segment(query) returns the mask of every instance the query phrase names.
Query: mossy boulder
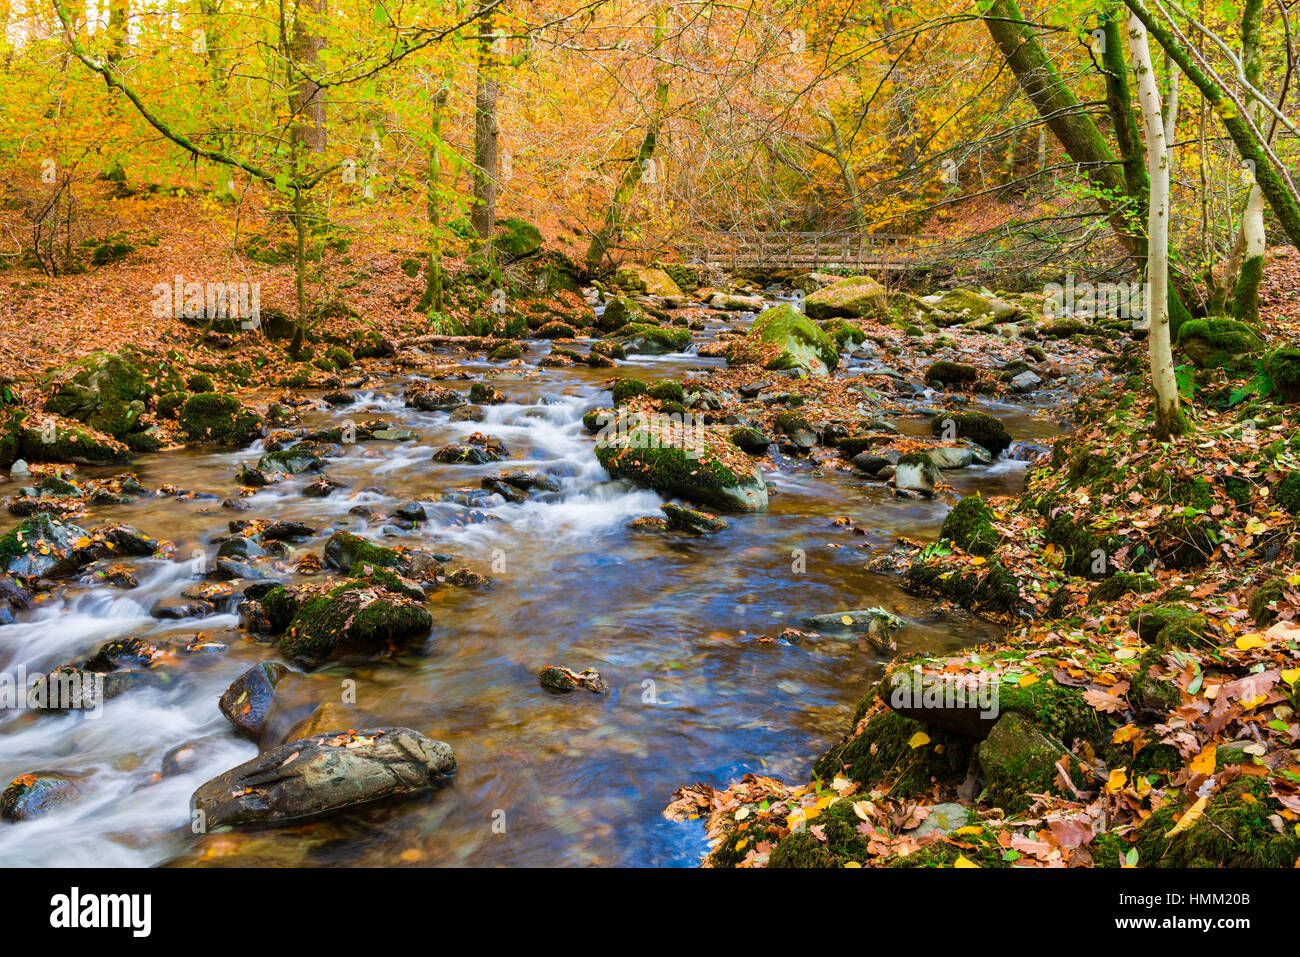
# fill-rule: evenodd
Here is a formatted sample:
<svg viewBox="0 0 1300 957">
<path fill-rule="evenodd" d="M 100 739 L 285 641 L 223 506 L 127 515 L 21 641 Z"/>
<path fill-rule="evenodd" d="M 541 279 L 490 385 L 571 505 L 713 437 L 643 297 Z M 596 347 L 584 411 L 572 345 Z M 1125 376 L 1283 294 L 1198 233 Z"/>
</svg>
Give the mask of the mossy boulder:
<svg viewBox="0 0 1300 957">
<path fill-rule="evenodd" d="M 618 381 L 611 388 L 612 399 L 616 407 L 624 405 L 632 398 L 645 394 L 648 388 L 647 384 L 640 380 L 632 378 L 626 378 Z"/>
<path fill-rule="evenodd" d="M 189 442 L 233 446 L 246 446 L 260 437 L 265 423 L 261 416 L 244 406 L 232 396 L 216 393 L 201 393 L 188 397 L 180 409 L 179 422 Z"/>
<path fill-rule="evenodd" d="M 1300 347 L 1292 346 L 1282 346 L 1267 353 L 1263 359 L 1263 370 L 1268 377 L 1277 393 L 1288 403 L 1300 403 Z"/>
<path fill-rule="evenodd" d="M 980 802 L 1014 813 L 1024 812 L 1031 803 L 1030 793 L 1056 792 L 1057 762 L 1070 753 L 1060 740 L 1041 731 L 1032 718 L 1013 710 L 1002 714 L 978 749 L 978 758 L 986 783 Z"/>
<path fill-rule="evenodd" d="M 95 353 L 55 373 L 51 395 L 44 405 L 47 411 L 83 422 L 92 428 L 120 439 L 136 429 L 150 393 L 144 375 L 132 363 L 118 355 L 107 353 Z"/>
<path fill-rule="evenodd" d="M 23 458 L 29 462 L 69 462 L 89 465 L 122 464 L 132 461 L 131 449 L 123 442 L 69 419 L 43 419 L 15 409 L 5 424 L 0 425 L 0 465 L 7 467 L 17 458 Z"/>
<path fill-rule="evenodd" d="M 1262 348 L 1263 342 L 1257 333 L 1249 326 L 1236 320 L 1218 317 L 1187 320 L 1179 329 L 1177 344 L 1179 348 L 1193 364 L 1202 369 L 1215 368 L 1233 370 L 1243 368 L 1250 356 Z"/>
<path fill-rule="evenodd" d="M 929 366 L 925 374 L 925 380 L 932 382 L 939 382 L 949 386 L 958 386 L 967 385 L 974 382 L 978 376 L 978 371 L 974 366 L 956 362 L 941 360 L 933 363 Z"/>
<path fill-rule="evenodd" d="M 666 298 L 681 298 L 684 294 L 674 280 L 663 270 L 637 264 L 628 264 L 619 269 L 615 278 L 615 283 L 624 290 Z"/>
<path fill-rule="evenodd" d="M 987 557 L 995 552 L 1002 538 L 992 524 L 994 515 L 982 498 L 977 495 L 961 499 L 946 516 L 940 534 L 970 554 Z"/>
<path fill-rule="evenodd" d="M 886 291 L 880 283 L 868 277 L 855 277 L 836 282 L 807 296 L 804 304 L 807 317 L 817 320 L 841 318 L 859 319 L 864 318 L 889 319 L 889 311 Z"/>
<path fill-rule="evenodd" d="M 409 560 L 395 550 L 377 544 L 361 536 L 345 531 L 335 532 L 327 541 L 324 550 L 324 560 L 326 565 L 355 576 L 360 576 L 367 565 L 373 568 L 389 568 L 404 572 L 409 568 Z"/>
<path fill-rule="evenodd" d="M 1006 428 L 1001 421 L 986 413 L 975 411 L 945 412 L 934 417 L 931 422 L 931 430 L 933 434 L 942 438 L 946 441 L 959 438 L 967 438 L 981 446 L 995 457 L 1007 449 L 1011 443 L 1011 438 Z"/>
<path fill-rule="evenodd" d="M 1179 820 L 1196 798 L 1191 794 L 1162 806 L 1137 828 L 1135 838 L 1140 863 L 1147 867 L 1194 868 L 1242 867 L 1279 869 L 1291 868 L 1300 856 L 1300 838 L 1292 827 L 1275 828 L 1271 819 L 1278 815 L 1281 806 L 1271 794 L 1271 785 L 1266 778 L 1241 777 L 1210 797 L 1202 814 L 1191 826 L 1176 834 L 1171 834 Z"/>
<path fill-rule="evenodd" d="M 599 462 L 613 478 L 619 478 L 700 504 L 725 511 L 750 511 L 764 509 L 767 504 L 767 489 L 758 469 L 721 435 L 703 427 L 692 428 L 690 437 L 681 432 L 667 436 L 641 423 L 629 422 L 625 428 L 613 430 L 613 434 L 597 442 L 596 453 Z"/>
<path fill-rule="evenodd" d="M 1265 582 L 1256 590 L 1249 603 L 1249 610 L 1257 626 L 1261 628 L 1268 628 L 1277 618 L 1278 612 L 1269 606 L 1274 603 L 1284 601 L 1287 583 L 1281 578 L 1272 578 Z"/>
<path fill-rule="evenodd" d="M 356 655 L 366 655 L 395 650 L 412 640 L 426 636 L 432 628 L 432 615 L 422 602 L 393 592 L 381 584 L 359 579 L 353 579 L 328 587 L 276 588 L 262 599 L 274 633 L 280 634 L 280 649 L 287 657 L 310 664 Z"/>
<path fill-rule="evenodd" d="M 519 218 L 508 218 L 496 222 L 496 231 L 491 244 L 500 256 L 508 260 L 520 259 L 538 252 L 543 244 L 543 238 L 539 228 Z"/>
<path fill-rule="evenodd" d="M 772 370 L 801 369 L 811 375 L 824 376 L 837 367 L 839 362 L 839 351 L 833 339 L 805 315 L 788 304 L 783 304 L 763 311 L 753 322 L 747 338 L 754 343 L 779 346 L 780 351 L 775 358 L 769 361 L 766 367 Z"/>
<path fill-rule="evenodd" d="M 682 352 L 689 346 L 691 339 L 690 329 L 634 322 L 624 325 L 613 334 L 622 344 L 627 353 L 654 355 Z"/>
<path fill-rule="evenodd" d="M 828 783 L 839 775 L 858 783 L 864 790 L 881 789 L 897 797 L 913 796 L 926 792 L 934 781 L 955 786 L 965 778 L 970 759 L 976 744 L 975 740 L 904 716 L 892 710 L 878 710 L 858 725 L 847 737 L 827 751 L 814 765 L 813 774 L 817 780 Z"/>
</svg>

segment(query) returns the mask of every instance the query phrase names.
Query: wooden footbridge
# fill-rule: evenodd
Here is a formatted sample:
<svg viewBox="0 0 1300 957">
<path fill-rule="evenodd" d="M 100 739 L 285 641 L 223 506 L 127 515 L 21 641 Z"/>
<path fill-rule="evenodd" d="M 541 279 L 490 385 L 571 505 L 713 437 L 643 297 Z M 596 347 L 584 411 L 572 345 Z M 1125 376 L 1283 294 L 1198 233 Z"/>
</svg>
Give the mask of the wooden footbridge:
<svg viewBox="0 0 1300 957">
<path fill-rule="evenodd" d="M 935 235 L 909 235 L 847 232 L 827 233 L 805 232 L 730 232 L 706 234 L 680 246 L 685 261 L 727 269 L 748 268 L 847 268 L 886 272 L 924 269 L 952 259 L 952 242 Z"/>
</svg>

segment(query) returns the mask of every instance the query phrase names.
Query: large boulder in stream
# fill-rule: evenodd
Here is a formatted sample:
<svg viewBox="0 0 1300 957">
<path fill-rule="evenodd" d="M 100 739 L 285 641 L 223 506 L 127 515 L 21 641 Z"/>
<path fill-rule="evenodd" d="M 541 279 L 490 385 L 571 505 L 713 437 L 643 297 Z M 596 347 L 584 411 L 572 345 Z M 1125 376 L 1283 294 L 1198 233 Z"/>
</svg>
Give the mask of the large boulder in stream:
<svg viewBox="0 0 1300 957">
<path fill-rule="evenodd" d="M 280 636 L 280 650 L 289 658 L 310 665 L 345 657 L 394 651 L 410 641 L 428 636 L 433 624 L 432 615 L 422 601 L 404 590 L 404 580 L 395 575 L 385 575 L 376 569 L 373 581 L 350 579 L 340 583 L 277 587 L 262 598 L 261 603 L 272 633 Z"/>
<path fill-rule="evenodd" d="M 630 354 L 658 355 L 682 352 L 691 344 L 691 332 L 688 328 L 632 322 L 625 325 L 616 331 L 613 336 L 619 339 L 625 351 Z"/>
<path fill-rule="evenodd" d="M 46 513 L 39 513 L 24 520 L 0 537 L 0 571 L 23 577 L 39 577 L 47 574 L 73 553 L 82 539 L 88 540 L 90 534 L 78 525 L 62 521 Z"/>
<path fill-rule="evenodd" d="M 805 301 L 805 311 L 810 318 L 820 320 L 839 318 L 888 318 L 888 305 L 886 291 L 880 283 L 868 277 L 851 277 L 809 294 Z"/>
<path fill-rule="evenodd" d="M 811 375 L 824 376 L 837 367 L 840 359 L 839 351 L 834 340 L 806 316 L 786 303 L 763 311 L 754 321 L 746 337 L 727 352 L 728 362 L 735 362 L 759 357 L 770 370 L 800 369 Z"/>
<path fill-rule="evenodd" d="M 615 278 L 615 283 L 625 290 L 663 298 L 682 298 L 684 294 L 675 281 L 663 270 L 638 264 L 626 264 L 619 269 Z"/>
<path fill-rule="evenodd" d="M 382 799 L 427 791 L 449 780 L 456 770 L 456 759 L 450 746 L 409 729 L 389 727 L 315 736 L 288 742 L 203 784 L 192 797 L 191 806 L 208 830 L 227 825 L 275 823 L 320 815 Z"/>
<path fill-rule="evenodd" d="M 229 446 L 245 446 L 260 438 L 265 424 L 261 416 L 231 396 L 212 392 L 192 394 L 181 407 L 179 417 L 181 426 L 189 442 Z"/>
<path fill-rule="evenodd" d="M 754 511 L 766 508 L 768 498 L 766 486 L 758 467 L 717 429 L 703 426 L 684 426 L 664 416 L 649 420 L 639 416 L 627 416 L 615 423 L 616 427 L 598 440 L 595 451 L 599 462 L 611 476 L 723 511 Z"/>
<path fill-rule="evenodd" d="M 960 438 L 973 441 L 988 451 L 995 458 L 1010 446 L 1011 438 L 1005 426 L 996 418 L 986 413 L 976 411 L 942 412 L 931 420 L 931 432 L 945 441 L 953 441 Z"/>
</svg>

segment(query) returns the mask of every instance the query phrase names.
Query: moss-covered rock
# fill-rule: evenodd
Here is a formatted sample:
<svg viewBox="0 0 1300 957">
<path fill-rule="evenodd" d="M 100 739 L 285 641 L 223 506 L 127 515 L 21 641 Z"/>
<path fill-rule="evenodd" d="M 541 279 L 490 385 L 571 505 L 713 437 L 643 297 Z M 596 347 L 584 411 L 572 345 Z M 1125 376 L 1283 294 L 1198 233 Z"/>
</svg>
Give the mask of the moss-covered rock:
<svg viewBox="0 0 1300 957">
<path fill-rule="evenodd" d="M 1265 582 L 1256 590 L 1249 603 L 1249 610 L 1257 626 L 1261 628 L 1268 628 L 1277 618 L 1277 611 L 1270 607 L 1273 603 L 1283 601 L 1287 586 L 1285 580 L 1278 578 L 1273 578 Z"/>
<path fill-rule="evenodd" d="M 1091 605 L 1102 604 L 1112 602 L 1132 593 L 1142 594 L 1154 590 L 1157 586 L 1157 581 L 1145 573 L 1117 572 L 1104 579 L 1090 591 L 1087 602 Z"/>
<path fill-rule="evenodd" d="M 978 749 L 978 760 L 987 783 L 980 802 L 1014 813 L 1024 812 L 1031 803 L 1030 793 L 1057 793 L 1057 761 L 1070 753 L 1061 741 L 1041 731 L 1032 718 L 1017 711 L 1008 711 L 1000 717 Z"/>
<path fill-rule="evenodd" d="M 823 782 L 829 782 L 839 775 L 856 782 L 865 790 L 880 789 L 896 797 L 912 796 L 925 792 L 934 781 L 954 786 L 964 780 L 976 740 L 904 716 L 892 710 L 878 710 L 827 752 L 814 764 L 813 777 Z"/>
<path fill-rule="evenodd" d="M 1271 786 L 1265 778 L 1241 777 L 1211 797 L 1202 814 L 1189 828 L 1171 836 L 1176 823 L 1196 798 L 1188 794 L 1183 801 L 1173 801 L 1160 808 L 1137 828 L 1135 841 L 1141 865 L 1149 867 L 1198 868 L 1234 867 L 1291 868 L 1300 855 L 1300 838 L 1291 826 L 1275 829 L 1270 818 L 1278 814 L 1281 806 L 1271 795 Z"/>
<path fill-rule="evenodd" d="M 996 457 L 1011 445 L 1011 438 L 1004 425 L 997 419 L 985 413 L 974 411 L 944 412 L 934 417 L 931 422 L 932 433 L 945 439 L 954 438 L 967 438 L 975 442 Z"/>
<path fill-rule="evenodd" d="M 975 495 L 961 499 L 946 516 L 941 529 L 941 535 L 972 555 L 989 556 L 995 552 L 1002 538 L 992 524 L 993 514 L 981 497 Z"/>
<path fill-rule="evenodd" d="M 500 256 L 508 260 L 520 259 L 531 255 L 539 251 L 543 244 L 542 234 L 537 227 L 519 218 L 507 218 L 498 221 L 492 244 Z"/>
<path fill-rule="evenodd" d="M 345 531 L 335 532 L 327 541 L 324 550 L 324 560 L 327 565 L 355 576 L 364 574 L 365 566 L 373 568 L 390 568 L 405 572 L 409 567 L 409 561 L 398 551 L 377 544 L 361 536 Z"/>
<path fill-rule="evenodd" d="M 1187 320 L 1179 329 L 1177 344 L 1181 351 L 1200 369 L 1219 368 L 1231 370 L 1242 368 L 1248 358 L 1262 347 L 1263 343 L 1258 334 L 1249 326 L 1236 320 L 1218 317 Z"/>
<path fill-rule="evenodd" d="M 617 429 L 597 442 L 596 453 L 599 462 L 613 478 L 620 478 L 723 511 L 749 511 L 763 509 L 767 504 L 767 490 L 758 468 L 747 460 L 739 460 L 737 451 L 720 434 L 702 427 L 692 428 L 689 438 L 682 433 L 666 435 L 643 424 L 630 424 L 624 429 Z"/>
<path fill-rule="evenodd" d="M 926 381 L 939 382 L 949 386 L 959 386 L 969 384 L 975 381 L 978 376 L 978 371 L 974 366 L 956 362 L 940 360 L 933 363 L 929 366 L 925 374 Z"/>
<path fill-rule="evenodd" d="M 46 410 L 84 423 L 97 430 L 120 439 L 134 430 L 145 410 L 145 401 L 149 396 L 148 385 L 143 375 L 135 365 L 122 357 L 111 353 L 95 353 L 55 373 L 51 394 L 45 405 Z"/>
<path fill-rule="evenodd" d="M 281 651 L 290 658 L 312 664 L 347 656 L 394 650 L 409 641 L 427 635 L 432 627 L 432 615 L 422 602 L 392 591 L 378 583 L 356 579 L 328 587 L 276 588 L 262 599 L 273 633 L 279 633 Z"/>
<path fill-rule="evenodd" d="M 753 322 L 747 337 L 752 342 L 766 346 L 773 346 L 781 350 L 767 364 L 767 369 L 778 370 L 798 368 L 812 375 L 825 375 L 836 368 L 839 362 L 839 351 L 834 341 L 804 314 L 786 303 L 763 311 Z"/>
<path fill-rule="evenodd" d="M 633 378 L 626 378 L 618 381 L 611 387 L 611 396 L 616 407 L 624 405 L 631 399 L 646 393 L 648 389 L 647 383 Z"/>
<path fill-rule="evenodd" d="M 1292 346 L 1281 346 L 1267 353 L 1263 359 L 1263 369 L 1276 391 L 1286 402 L 1293 403 L 1300 402 L 1300 347 Z"/>
<path fill-rule="evenodd" d="M 616 284 L 627 291 L 668 298 L 681 298 L 684 294 L 675 281 L 663 270 L 638 264 L 626 264 L 618 270 L 615 279 Z"/>
<path fill-rule="evenodd" d="M 193 442 L 232 446 L 245 446 L 260 437 L 265 423 L 260 415 L 244 406 L 232 396 L 216 393 L 201 393 L 187 398 L 180 410 L 180 424 L 188 441 Z"/>
<path fill-rule="evenodd" d="M 37 577 L 49 572 L 76 547 L 77 542 L 89 536 L 85 529 L 42 512 L 23 520 L 0 536 L 0 572 L 25 577 Z"/>
<path fill-rule="evenodd" d="M 691 339 L 690 330 L 686 328 L 655 325 L 647 323 L 628 323 L 617 330 L 613 335 L 620 340 L 627 353 L 634 353 L 655 355 L 682 352 L 689 346 Z"/>
<path fill-rule="evenodd" d="M 855 277 L 836 282 L 807 296 L 804 303 L 807 316 L 816 320 L 843 318 L 857 319 L 870 318 L 886 320 L 890 317 L 886 291 L 882 285 L 869 277 Z"/>
</svg>

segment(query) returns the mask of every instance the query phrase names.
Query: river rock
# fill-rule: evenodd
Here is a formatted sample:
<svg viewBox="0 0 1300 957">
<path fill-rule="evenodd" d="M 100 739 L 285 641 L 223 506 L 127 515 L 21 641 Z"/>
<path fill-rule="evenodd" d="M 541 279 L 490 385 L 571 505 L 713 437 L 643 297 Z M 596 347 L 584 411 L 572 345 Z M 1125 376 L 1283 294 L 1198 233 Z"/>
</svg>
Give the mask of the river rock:
<svg viewBox="0 0 1300 957">
<path fill-rule="evenodd" d="M 968 468 L 974 462 L 974 454 L 971 449 L 967 448 L 947 446 L 939 446 L 928 449 L 927 454 L 933 464 L 941 470 Z"/>
<path fill-rule="evenodd" d="M 595 455 L 612 478 L 619 478 L 700 504 L 726 511 L 752 511 L 766 508 L 768 498 L 766 485 L 758 468 L 714 427 L 690 428 L 689 433 L 652 434 L 646 425 L 628 422 L 626 428 L 616 429 L 614 435 L 597 442 Z"/>
<path fill-rule="evenodd" d="M 928 454 L 923 452 L 914 452 L 901 457 L 896 464 L 894 478 L 896 488 L 902 491 L 913 492 L 928 497 L 933 495 L 935 484 L 940 481 L 942 476 Z"/>
<path fill-rule="evenodd" d="M 1009 385 L 1012 390 L 1019 393 L 1025 393 L 1033 391 L 1042 385 L 1043 380 L 1036 374 L 1032 371 L 1027 370 L 1014 376 L 1010 381 Z"/>
<path fill-rule="evenodd" d="M 77 549 L 79 540 L 89 538 L 89 533 L 78 525 L 65 522 L 46 513 L 39 513 L 24 520 L 0 537 L 0 570 L 21 577 L 39 577 L 54 570 Z"/>
<path fill-rule="evenodd" d="M 597 694 L 605 694 L 609 689 L 597 671 L 589 668 L 580 673 L 558 666 L 548 666 L 539 671 L 539 681 L 543 687 L 551 691 L 567 693 L 581 688 Z"/>
<path fill-rule="evenodd" d="M 95 353 L 53 374 L 54 382 L 49 399 L 45 403 L 46 410 L 84 423 L 95 429 L 121 439 L 135 431 L 144 412 L 149 389 L 146 379 L 132 363 L 117 355 L 106 353 Z"/>
<path fill-rule="evenodd" d="M 898 649 L 893 636 L 903 623 L 901 619 L 882 608 L 873 607 L 864 609 L 825 614 L 804 618 L 802 624 L 822 634 L 834 637 L 865 638 L 881 652 L 893 652 Z"/>
<path fill-rule="evenodd" d="M 389 797 L 427 791 L 449 779 L 456 772 L 456 759 L 450 747 L 410 729 L 390 727 L 363 730 L 350 734 L 323 734 L 288 742 L 205 783 L 193 795 L 190 808 L 201 813 L 207 829 L 228 825 L 273 823 L 315 816 Z"/>
<path fill-rule="evenodd" d="M 435 411 L 451 409 L 464 404 L 465 401 L 461 395 L 455 391 L 432 382 L 418 382 L 406 388 L 404 395 L 405 405 L 424 411 Z"/>
<path fill-rule="evenodd" d="M 240 733 L 255 741 L 259 739 L 265 729 L 267 719 L 274 700 L 276 686 L 290 673 L 288 668 L 277 662 L 262 662 L 247 671 L 233 682 L 219 698 L 219 709 Z"/>
<path fill-rule="evenodd" d="M 409 641 L 427 636 L 433 625 L 432 615 L 422 601 L 406 594 L 399 577 L 376 567 L 372 580 L 351 579 L 338 584 L 308 585 L 275 589 L 261 600 L 273 634 L 280 634 L 280 650 L 290 659 L 310 664 L 356 655 L 368 655 L 395 650 Z"/>
<path fill-rule="evenodd" d="M 13 822 L 30 820 L 48 813 L 65 803 L 78 797 L 81 792 L 76 776 L 64 772 L 47 770 L 27 773 L 13 780 L 0 795 L 0 819 Z"/>
<path fill-rule="evenodd" d="M 666 503 L 660 506 L 667 518 L 667 527 L 695 534 L 706 534 L 715 533 L 726 528 L 728 524 L 725 520 L 714 514 L 688 508 L 672 503 Z"/>
</svg>

